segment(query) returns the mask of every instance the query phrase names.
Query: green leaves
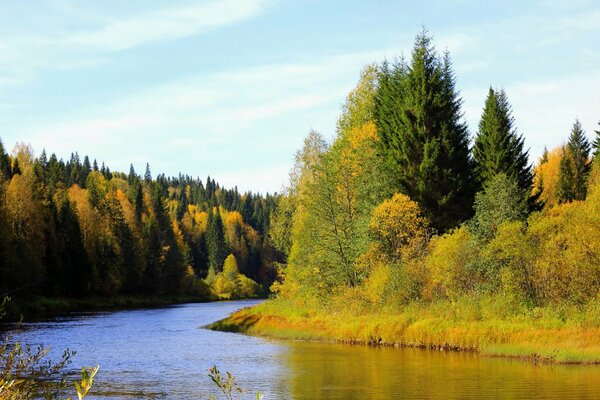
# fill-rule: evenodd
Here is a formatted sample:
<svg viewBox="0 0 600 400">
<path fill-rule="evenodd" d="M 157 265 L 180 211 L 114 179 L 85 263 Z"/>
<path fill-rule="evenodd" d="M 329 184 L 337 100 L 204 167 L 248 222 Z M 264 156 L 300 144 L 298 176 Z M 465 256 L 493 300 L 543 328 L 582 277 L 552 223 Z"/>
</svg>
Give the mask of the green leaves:
<svg viewBox="0 0 600 400">
<path fill-rule="evenodd" d="M 516 179 L 520 189 L 530 189 L 532 184 L 531 168 L 528 161 L 528 152 L 523 149 L 524 141 L 523 136 L 518 134 L 514 126 L 514 121 L 511 108 L 504 90 L 495 90 L 490 88 L 486 100 L 478 131 L 472 151 L 475 163 L 475 171 L 478 182 L 481 186 L 498 174 L 502 173 L 513 179 Z"/>
<path fill-rule="evenodd" d="M 214 364 L 209 370 L 209 377 L 215 385 L 216 385 L 227 400 L 233 400 L 234 398 L 241 399 L 244 392 L 244 390 L 237 384 L 235 376 L 233 376 L 228 370 L 224 376 Z M 256 399 L 260 400 L 263 398 L 260 392 L 256 392 Z M 214 400 L 216 397 L 210 395 L 210 399 Z"/>
<path fill-rule="evenodd" d="M 90 367 L 86 368 L 82 366 L 81 375 L 81 381 L 73 382 L 76 389 L 79 400 L 83 400 L 88 393 L 91 389 L 94 381 L 95 376 L 99 369 L 98 364 L 95 368 Z"/>
<path fill-rule="evenodd" d="M 393 192 L 401 192 L 419 203 L 435 228 L 442 231 L 457 225 L 469 216 L 473 190 L 466 124 L 462 120 L 461 101 L 455 88 L 454 76 L 448 54 L 442 58 L 437 55 L 431 39 L 424 30 L 416 39 L 410 63 L 401 59 L 392 64 L 386 62 L 380 67 L 379 85 L 375 99 L 375 121 L 379 138 L 379 149 L 396 179 Z"/>
</svg>

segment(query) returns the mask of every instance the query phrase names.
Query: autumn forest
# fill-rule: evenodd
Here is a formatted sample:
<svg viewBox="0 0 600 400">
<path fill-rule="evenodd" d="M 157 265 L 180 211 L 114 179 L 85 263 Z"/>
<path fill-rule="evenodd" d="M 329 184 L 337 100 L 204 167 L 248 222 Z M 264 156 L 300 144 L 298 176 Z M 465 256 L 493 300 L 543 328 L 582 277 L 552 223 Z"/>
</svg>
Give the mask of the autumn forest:
<svg viewBox="0 0 600 400">
<path fill-rule="evenodd" d="M 149 165 L 143 174 L 117 172 L 75 153 L 66 161 L 43 152 L 37 157 L 29 146 L 19 143 L 10 155 L 0 146 L 0 292 L 14 297 L 29 296 L 66 297 L 187 294 L 206 299 L 242 298 L 270 294 L 274 299 L 262 305 L 262 313 L 311 323 L 326 315 L 344 314 L 344 322 L 370 315 L 404 319 L 389 326 L 409 325 L 425 315 L 437 323 L 456 311 L 456 323 L 500 321 L 497 328 L 484 327 L 487 334 L 448 339 L 446 328 L 436 325 L 406 336 L 409 332 L 389 334 L 388 342 L 455 343 L 451 346 L 479 348 L 507 342 L 501 332 L 521 332 L 518 323 L 535 320 L 545 329 L 560 323 L 580 332 L 600 326 L 600 133 L 574 119 L 571 132 L 565 132 L 564 145 L 546 150 L 538 160 L 532 160 L 512 113 L 510 94 L 498 87 L 490 86 L 476 132 L 470 133 L 464 121 L 460 93 L 456 86 L 450 54 L 437 52 L 430 36 L 424 31 L 417 36 L 410 56 L 367 65 L 344 103 L 333 141 L 312 130 L 296 155 L 288 186 L 280 194 L 254 194 L 223 187 L 209 177 L 204 181 L 184 175 L 152 177 Z M 386 333 L 348 331 L 329 333 L 335 339 L 385 340 Z M 581 359 L 597 361 L 580 342 Z M 589 140 L 585 129 L 596 132 L 593 140 Z"/>
</svg>

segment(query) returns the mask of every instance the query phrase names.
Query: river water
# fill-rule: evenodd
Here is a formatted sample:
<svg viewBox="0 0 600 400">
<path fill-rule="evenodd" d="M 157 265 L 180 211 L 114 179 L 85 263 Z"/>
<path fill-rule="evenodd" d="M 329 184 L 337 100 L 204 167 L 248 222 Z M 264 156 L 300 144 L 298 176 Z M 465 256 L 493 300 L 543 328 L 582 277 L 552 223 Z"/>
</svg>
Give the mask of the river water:
<svg viewBox="0 0 600 400">
<path fill-rule="evenodd" d="M 206 330 L 202 326 L 222 318 L 236 310 L 257 303 L 253 301 L 227 302 L 177 305 L 165 308 L 79 314 L 40 322 L 26 323 L 15 338 L 27 344 L 51 346 L 51 356 L 57 356 L 66 348 L 78 351 L 72 367 L 99 364 L 100 368 L 90 399 L 206 399 L 217 391 L 206 374 L 213 364 L 234 374 L 242 387 L 261 391 L 267 399 L 354 399 L 359 400 L 382 399 L 600 399 L 600 367 L 534 365 L 523 361 L 482 357 L 473 354 L 412 349 L 380 348 L 334 344 L 274 340 Z"/>
</svg>

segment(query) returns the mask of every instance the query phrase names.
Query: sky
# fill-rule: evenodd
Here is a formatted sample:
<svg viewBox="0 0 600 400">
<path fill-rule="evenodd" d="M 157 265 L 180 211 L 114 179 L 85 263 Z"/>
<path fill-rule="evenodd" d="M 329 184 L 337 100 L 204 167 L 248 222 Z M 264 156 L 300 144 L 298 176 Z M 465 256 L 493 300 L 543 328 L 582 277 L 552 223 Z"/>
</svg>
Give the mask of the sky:
<svg viewBox="0 0 600 400">
<path fill-rule="evenodd" d="M 38 155 L 43 149 L 67 160 L 73 151 L 107 164 L 114 171 L 128 171 L 130 162 L 140 174 L 148 162 L 153 174 L 211 176 L 224 186 L 264 193 L 279 191 L 287 180 L 294 154 L 311 128 L 333 139 L 341 104 L 356 83 L 363 65 L 410 54 L 416 34 L 425 26 L 439 51 L 449 50 L 463 101 L 463 110 L 471 135 L 475 134 L 488 87 L 505 88 L 519 132 L 523 134 L 533 163 L 541 154 L 545 145 L 551 148 L 565 142 L 577 117 L 591 139 L 600 119 L 600 0 L 569 0 L 493 1 L 466 0 L 394 1 L 372 0 L 222 0 L 214 1 L 170 0 L 34 1 L 0 0 L 0 137 L 9 150 L 18 142 L 30 144 Z"/>
</svg>

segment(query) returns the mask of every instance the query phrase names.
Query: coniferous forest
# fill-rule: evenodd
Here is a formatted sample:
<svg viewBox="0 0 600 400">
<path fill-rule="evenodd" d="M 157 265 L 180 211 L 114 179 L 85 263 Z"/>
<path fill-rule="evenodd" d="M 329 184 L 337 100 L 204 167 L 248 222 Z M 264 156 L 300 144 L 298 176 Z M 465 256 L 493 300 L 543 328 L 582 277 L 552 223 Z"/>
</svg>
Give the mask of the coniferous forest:
<svg viewBox="0 0 600 400">
<path fill-rule="evenodd" d="M 211 299 L 211 293 L 227 297 L 252 296 L 260 294 L 259 283 L 268 288 L 274 278 L 273 265 L 278 255 L 267 240 L 270 216 L 276 204 L 276 196 L 237 192 L 237 188 L 225 189 L 209 176 L 205 181 L 187 176 L 167 177 L 160 175 L 153 179 L 148 164 L 143 175 L 137 174 L 132 165 L 128 173 L 112 172 L 109 167 L 74 153 L 67 162 L 43 151 L 37 158 L 29 146 L 19 143 L 9 156 L 0 141 L 0 293 L 17 299 L 33 295 L 53 297 L 80 298 L 95 296 L 195 295 L 199 298 Z M 229 280 L 223 274 L 225 259 L 230 253 L 234 257 Z M 241 287 L 231 288 L 231 280 L 235 283 L 241 278 Z"/>
</svg>

